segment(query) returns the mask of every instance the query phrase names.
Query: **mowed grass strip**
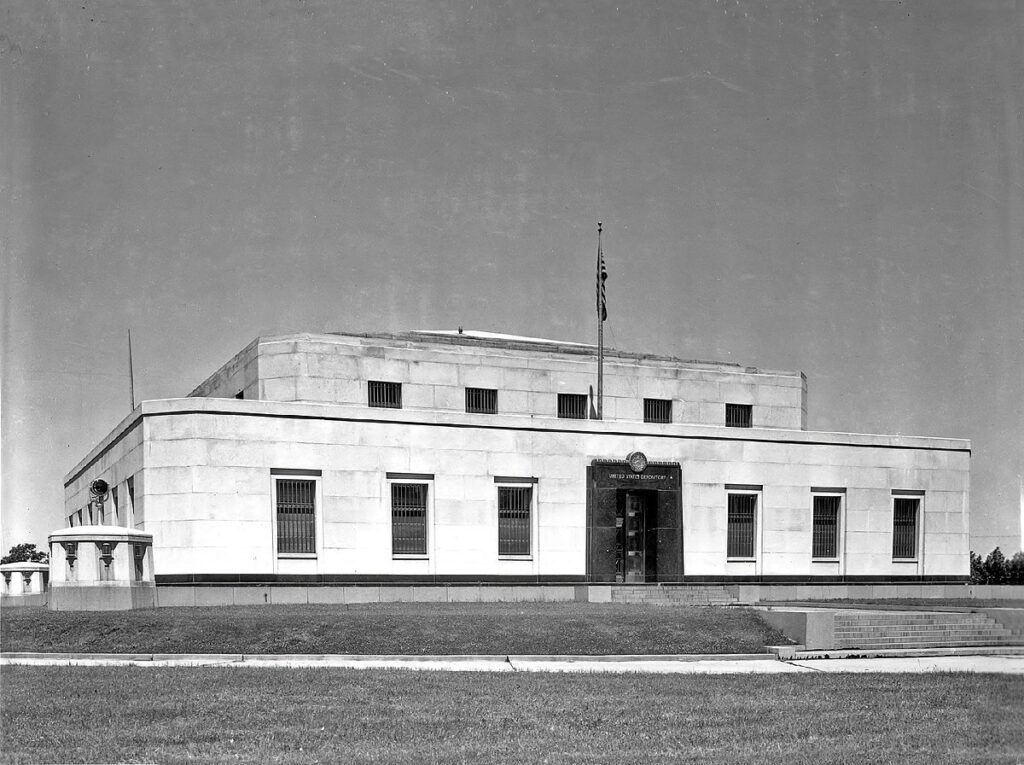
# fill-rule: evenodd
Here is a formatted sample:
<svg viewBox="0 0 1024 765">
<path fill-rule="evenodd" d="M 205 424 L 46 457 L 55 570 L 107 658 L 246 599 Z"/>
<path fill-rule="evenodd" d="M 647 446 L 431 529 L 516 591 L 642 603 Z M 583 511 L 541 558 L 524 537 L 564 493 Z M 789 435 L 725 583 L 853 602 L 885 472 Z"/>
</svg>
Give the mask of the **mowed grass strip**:
<svg viewBox="0 0 1024 765">
<path fill-rule="evenodd" d="M 1019 678 L 965 674 L 721 676 L 503 674 L 322 669 L 19 667 L 3 668 L 2 747 L 4 762 L 240 761 L 245 762 L 577 762 L 581 763 L 674 762 L 897 763 L 1018 762 L 1024 749 L 1024 685 Z"/>
<path fill-rule="evenodd" d="M 0 648 L 5 651 L 124 653 L 365 654 L 586 654 L 683 654 L 762 653 L 765 645 L 789 643 L 752 609 L 704 607 L 694 608 L 578 603 L 483 603 L 473 604 L 391 603 L 342 606 L 314 605 L 205 608 L 170 608 L 117 612 L 54 612 L 44 608 L 6 608 L 0 621 Z"/>
</svg>

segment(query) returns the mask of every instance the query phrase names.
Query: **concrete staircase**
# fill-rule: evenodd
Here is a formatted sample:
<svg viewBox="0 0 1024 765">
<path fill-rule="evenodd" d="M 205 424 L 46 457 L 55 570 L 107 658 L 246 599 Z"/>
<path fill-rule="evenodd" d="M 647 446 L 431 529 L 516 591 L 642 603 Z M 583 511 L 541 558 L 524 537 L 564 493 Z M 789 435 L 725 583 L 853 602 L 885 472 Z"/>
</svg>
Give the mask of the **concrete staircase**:
<svg viewBox="0 0 1024 765">
<path fill-rule="evenodd" d="M 611 598 L 612 603 L 628 603 L 673 606 L 718 606 L 735 604 L 737 600 L 725 587 L 713 585 L 669 585 L 647 584 L 623 585 L 612 585 Z"/>
<path fill-rule="evenodd" d="M 950 612 L 847 611 L 834 613 L 834 647 L 838 649 L 854 648 L 865 649 L 893 649 L 1000 645 L 1019 644 L 1019 639 L 1014 639 L 1010 631 L 982 613 Z"/>
</svg>

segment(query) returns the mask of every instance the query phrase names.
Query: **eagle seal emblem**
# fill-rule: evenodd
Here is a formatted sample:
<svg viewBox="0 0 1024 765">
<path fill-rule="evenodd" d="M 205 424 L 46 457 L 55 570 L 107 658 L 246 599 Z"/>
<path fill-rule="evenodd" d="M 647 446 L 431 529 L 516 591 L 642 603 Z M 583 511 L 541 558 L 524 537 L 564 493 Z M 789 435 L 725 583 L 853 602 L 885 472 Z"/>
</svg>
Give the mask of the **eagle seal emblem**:
<svg viewBox="0 0 1024 765">
<path fill-rule="evenodd" d="M 640 473 L 644 471 L 648 465 L 648 460 L 645 454 L 639 451 L 635 451 L 628 454 L 626 458 L 626 462 L 633 471 L 637 473 Z"/>
</svg>

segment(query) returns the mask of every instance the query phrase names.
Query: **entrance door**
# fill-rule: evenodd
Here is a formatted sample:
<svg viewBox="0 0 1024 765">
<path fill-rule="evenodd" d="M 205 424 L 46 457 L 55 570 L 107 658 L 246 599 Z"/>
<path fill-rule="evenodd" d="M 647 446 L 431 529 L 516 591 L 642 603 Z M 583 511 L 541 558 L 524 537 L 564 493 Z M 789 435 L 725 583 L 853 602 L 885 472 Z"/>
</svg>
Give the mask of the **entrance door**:
<svg viewBox="0 0 1024 765">
<path fill-rule="evenodd" d="M 646 531 L 647 497 L 641 492 L 627 492 L 623 509 L 623 522 L 620 527 L 622 535 L 621 543 L 618 548 L 623 558 L 618 563 L 617 569 L 623 573 L 623 582 L 644 582 L 646 578 Z"/>
<path fill-rule="evenodd" d="M 587 581 L 608 583 L 679 581 L 682 574 L 682 540 L 680 495 L 681 473 L 679 464 L 663 463 L 650 463 L 644 472 L 636 472 L 625 462 L 596 460 L 587 470 Z"/>
</svg>

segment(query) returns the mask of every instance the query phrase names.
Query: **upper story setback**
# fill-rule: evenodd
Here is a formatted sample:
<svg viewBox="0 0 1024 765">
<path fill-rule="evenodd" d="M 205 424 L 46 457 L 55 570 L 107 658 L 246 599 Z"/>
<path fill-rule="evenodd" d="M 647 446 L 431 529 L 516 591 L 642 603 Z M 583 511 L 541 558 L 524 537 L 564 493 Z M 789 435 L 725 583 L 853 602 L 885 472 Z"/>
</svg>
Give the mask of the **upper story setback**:
<svg viewBox="0 0 1024 765">
<path fill-rule="evenodd" d="M 466 413 L 475 416 L 498 415 L 538 418 L 592 419 L 597 374 L 595 346 L 477 332 L 420 332 L 389 334 L 295 334 L 258 338 L 188 395 L 198 397 L 333 404 L 345 406 Z M 679 360 L 673 357 L 605 350 L 603 421 L 625 423 L 667 423 L 806 431 L 807 415 L 807 381 L 803 373 L 762 370 L 730 363 Z"/>
</svg>

